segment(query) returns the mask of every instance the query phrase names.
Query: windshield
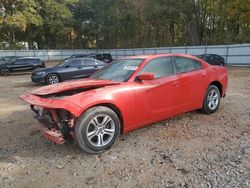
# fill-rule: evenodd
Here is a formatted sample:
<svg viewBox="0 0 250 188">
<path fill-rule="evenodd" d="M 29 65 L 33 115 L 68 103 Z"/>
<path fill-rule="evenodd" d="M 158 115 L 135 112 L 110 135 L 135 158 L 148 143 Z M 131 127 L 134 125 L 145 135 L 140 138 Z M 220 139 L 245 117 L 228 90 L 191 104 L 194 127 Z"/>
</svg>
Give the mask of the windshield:
<svg viewBox="0 0 250 188">
<path fill-rule="evenodd" d="M 143 59 L 122 59 L 113 62 L 97 72 L 91 76 L 91 78 L 98 79 L 107 80 L 111 80 L 121 82 L 127 81 L 130 77 L 137 69 L 140 65 L 142 63 Z"/>
<path fill-rule="evenodd" d="M 66 64 L 65 63 L 69 62 L 66 60 L 61 62 L 60 62 L 56 65 L 54 66 L 57 67 L 62 67 Z"/>
</svg>

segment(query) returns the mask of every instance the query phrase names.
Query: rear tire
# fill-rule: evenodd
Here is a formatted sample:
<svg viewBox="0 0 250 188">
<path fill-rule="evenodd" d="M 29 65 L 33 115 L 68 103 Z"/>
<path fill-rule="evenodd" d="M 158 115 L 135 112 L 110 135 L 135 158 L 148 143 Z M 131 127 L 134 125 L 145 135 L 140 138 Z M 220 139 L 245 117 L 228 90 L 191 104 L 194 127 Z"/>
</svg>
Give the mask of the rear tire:
<svg viewBox="0 0 250 188">
<path fill-rule="evenodd" d="M 111 147 L 114 143 L 116 139 L 120 132 L 121 123 L 117 115 L 114 111 L 109 108 L 102 106 L 97 106 L 99 107 L 95 107 L 91 108 L 85 112 L 84 113 L 78 120 L 75 127 L 75 133 L 78 144 L 84 151 L 88 153 L 95 154 L 103 152 Z"/>
<path fill-rule="evenodd" d="M 225 66 L 224 62 L 222 62 L 218 65 L 222 66 Z"/>
<path fill-rule="evenodd" d="M 216 112 L 219 107 L 221 95 L 219 90 L 217 86 L 213 85 L 209 85 L 209 86 L 206 93 L 205 98 L 204 96 L 203 106 L 201 110 L 203 113 L 207 114 L 211 114 L 215 112 Z"/>
<path fill-rule="evenodd" d="M 46 78 L 46 82 L 48 85 L 52 84 L 56 84 L 60 82 L 60 79 L 58 75 L 56 74 L 49 74 Z"/>
<path fill-rule="evenodd" d="M 0 75 L 3 76 L 9 76 L 10 75 L 10 71 L 9 68 L 5 67 L 4 67 L 0 69 Z"/>
</svg>

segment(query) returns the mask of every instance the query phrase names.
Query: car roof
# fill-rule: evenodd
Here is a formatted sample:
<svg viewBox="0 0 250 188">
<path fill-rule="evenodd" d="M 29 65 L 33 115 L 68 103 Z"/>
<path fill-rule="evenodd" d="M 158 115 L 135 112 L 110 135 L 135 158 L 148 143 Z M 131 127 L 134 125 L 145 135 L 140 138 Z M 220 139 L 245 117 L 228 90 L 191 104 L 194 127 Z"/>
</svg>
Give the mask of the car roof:
<svg viewBox="0 0 250 188">
<path fill-rule="evenodd" d="M 97 59 L 89 58 L 89 57 L 77 57 L 77 58 L 71 58 L 70 60 L 78 60 L 79 59 L 79 60 L 84 60 L 85 59 L 85 60 L 96 60 Z M 98 61 L 98 60 L 97 61 Z"/>
<path fill-rule="evenodd" d="M 124 59 L 128 58 L 129 59 L 151 59 L 159 57 L 172 56 L 177 56 L 191 58 L 195 58 L 195 56 L 187 54 L 169 54 L 165 53 L 167 54 L 159 54 L 145 55 L 131 56 L 123 58 Z"/>
</svg>

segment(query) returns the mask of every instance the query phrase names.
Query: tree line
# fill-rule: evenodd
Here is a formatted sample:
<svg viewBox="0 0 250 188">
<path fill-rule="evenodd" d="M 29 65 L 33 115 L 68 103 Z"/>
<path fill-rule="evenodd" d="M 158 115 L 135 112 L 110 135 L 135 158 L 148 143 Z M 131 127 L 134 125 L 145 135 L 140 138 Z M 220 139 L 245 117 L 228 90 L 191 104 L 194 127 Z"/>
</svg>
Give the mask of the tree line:
<svg viewBox="0 0 250 188">
<path fill-rule="evenodd" d="M 250 42 L 250 0 L 0 0 L 0 49 L 18 49 L 22 48 L 24 42 L 28 43 L 29 48 L 50 49 L 57 49 L 108 48 L 159 47 L 164 46 L 195 45 L 224 44 L 241 43 Z"/>
</svg>

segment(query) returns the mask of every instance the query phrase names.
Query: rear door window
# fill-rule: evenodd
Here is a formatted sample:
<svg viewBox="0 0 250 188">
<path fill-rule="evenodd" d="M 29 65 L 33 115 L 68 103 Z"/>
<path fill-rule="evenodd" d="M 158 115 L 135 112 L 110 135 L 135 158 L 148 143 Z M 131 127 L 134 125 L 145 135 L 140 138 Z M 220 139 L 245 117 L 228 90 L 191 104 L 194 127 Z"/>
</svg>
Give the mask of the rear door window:
<svg viewBox="0 0 250 188">
<path fill-rule="evenodd" d="M 83 62 L 83 66 L 94 66 L 95 64 L 95 60 L 93 59 L 84 59 Z"/>
<path fill-rule="evenodd" d="M 175 59 L 176 69 L 177 73 L 183 73 L 192 71 L 201 69 L 202 68 L 202 64 L 199 62 L 195 60 L 190 58 L 180 57 L 175 57 Z"/>
<path fill-rule="evenodd" d="M 17 65 L 27 64 L 28 63 L 26 59 L 18 59 L 20 60 L 16 60 L 15 63 Z"/>
</svg>

